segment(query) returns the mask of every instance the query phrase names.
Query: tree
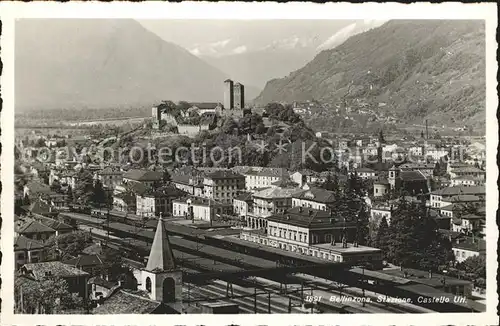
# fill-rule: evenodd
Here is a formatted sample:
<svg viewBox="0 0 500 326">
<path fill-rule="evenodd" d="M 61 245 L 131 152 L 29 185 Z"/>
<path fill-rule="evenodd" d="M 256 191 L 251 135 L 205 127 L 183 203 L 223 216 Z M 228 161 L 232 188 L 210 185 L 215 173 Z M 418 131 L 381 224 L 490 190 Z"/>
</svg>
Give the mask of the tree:
<svg viewBox="0 0 500 326">
<path fill-rule="evenodd" d="M 387 253 L 389 249 L 389 240 L 390 236 L 388 223 L 386 218 L 387 217 L 383 216 L 379 224 L 377 233 L 373 245 L 375 247 L 381 249 L 383 257 L 386 258 Z"/>
<path fill-rule="evenodd" d="M 69 185 L 68 184 L 67 193 L 67 201 L 68 203 L 72 203 L 73 201 L 74 200 L 72 187 Z"/>
<path fill-rule="evenodd" d="M 89 171 L 85 170 L 80 170 L 77 176 L 77 182 L 74 189 L 73 194 L 74 198 L 80 203 L 86 205 L 92 198 L 94 184 L 93 186 L 93 175 Z"/>
<path fill-rule="evenodd" d="M 166 168 L 163 170 L 162 179 L 163 183 L 165 184 L 171 181 L 171 176 L 168 170 Z"/>
<path fill-rule="evenodd" d="M 479 256 L 475 256 L 469 257 L 464 261 L 458 265 L 459 269 L 464 271 L 467 273 L 471 273 L 475 275 L 475 278 L 486 278 L 486 259 L 485 255 L 477 255 Z"/>
<path fill-rule="evenodd" d="M 333 176 L 330 174 L 328 174 L 325 181 L 322 185 L 322 189 L 323 188 L 329 191 L 333 191 L 334 193 L 338 194 L 340 190 L 339 187 L 338 178 L 335 176 L 331 177 Z"/>
<path fill-rule="evenodd" d="M 47 260 L 53 260 L 60 259 L 64 257 L 75 257 L 83 251 L 83 249 L 92 244 L 92 242 L 89 232 L 79 231 L 78 232 L 68 233 L 55 236 L 49 238 L 46 244 L 46 254 Z"/>
<path fill-rule="evenodd" d="M 226 134 L 232 134 L 236 131 L 234 130 L 238 130 L 238 125 L 234 119 L 229 117 L 224 121 L 224 123 L 222 127 L 222 132 Z"/>
<path fill-rule="evenodd" d="M 106 204 L 108 200 L 106 192 L 103 187 L 102 183 L 100 180 L 96 180 L 93 185 L 92 194 L 92 200 L 95 204 L 99 205 Z"/>
<path fill-rule="evenodd" d="M 28 195 L 29 194 L 25 194 L 23 198 L 23 206 L 29 206 L 31 203 L 31 201 Z"/>
<path fill-rule="evenodd" d="M 59 181 L 59 180 L 55 179 L 57 180 L 54 180 L 51 186 L 50 185 L 51 190 L 58 193 L 61 192 L 61 185 Z"/>
<path fill-rule="evenodd" d="M 427 270 L 437 270 L 440 265 L 446 265 L 454 259 L 450 241 L 438 232 L 438 226 L 436 220 L 429 215 L 425 207 L 421 204 L 409 203 L 402 199 L 397 207 L 393 212 L 391 216 L 391 224 L 389 229 L 391 236 L 389 243 L 388 258 L 394 263 L 404 267 L 410 267 Z"/>
<path fill-rule="evenodd" d="M 82 308 L 82 300 L 76 297 L 69 292 L 67 283 L 64 279 L 57 277 L 47 277 L 39 281 L 32 281 L 22 277 L 16 277 L 14 290 L 16 303 L 15 307 L 17 313 L 33 313 L 56 314 L 68 309 Z"/>
</svg>

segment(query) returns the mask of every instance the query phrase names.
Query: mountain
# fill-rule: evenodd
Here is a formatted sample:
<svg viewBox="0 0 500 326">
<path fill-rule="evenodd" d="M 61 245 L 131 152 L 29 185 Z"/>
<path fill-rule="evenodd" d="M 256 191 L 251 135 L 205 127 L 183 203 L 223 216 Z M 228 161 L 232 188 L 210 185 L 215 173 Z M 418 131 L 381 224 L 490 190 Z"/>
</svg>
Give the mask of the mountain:
<svg viewBox="0 0 500 326">
<path fill-rule="evenodd" d="M 361 20 L 284 20 L 138 20 L 141 24 L 167 41 L 178 44 L 227 74 L 233 79 L 242 82 L 247 86 L 252 85 L 260 88 L 259 93 L 269 79 L 287 76 L 289 72 L 298 69 L 314 58 L 319 51 L 319 47 L 325 43 L 323 49 L 330 48 L 329 45 L 336 42 L 343 37 L 346 38 L 352 31 L 356 32 L 372 23 Z"/>
<path fill-rule="evenodd" d="M 223 82 L 228 76 L 177 45 L 165 41 L 134 20 L 122 19 L 23 19 L 16 22 L 15 63 L 15 88 L 16 110 L 29 110 L 55 108 L 99 108 L 149 106 L 161 100 L 216 101 L 223 101 Z"/>
<path fill-rule="evenodd" d="M 478 126 L 484 129 L 485 121 L 485 40 L 484 25 L 483 21 L 419 20 L 411 21 L 396 20 L 390 21 L 379 27 L 351 37 L 343 43 L 333 49 L 320 52 L 313 60 L 284 78 L 270 80 L 255 102 L 261 105 L 274 101 L 301 101 L 315 99 L 323 102 L 338 103 L 360 100 L 364 100 L 378 108 L 378 103 L 385 103 L 384 109 L 409 122 L 419 122 L 427 118 L 437 124 Z"/>
<path fill-rule="evenodd" d="M 311 49 L 290 50 L 284 49 L 266 50 L 221 56 L 199 56 L 206 62 L 230 75 L 233 79 L 241 81 L 245 84 L 255 85 L 261 89 L 254 97 L 258 95 L 269 79 L 286 76 L 289 72 L 302 66 L 311 60 L 314 56 L 316 52 Z"/>
</svg>

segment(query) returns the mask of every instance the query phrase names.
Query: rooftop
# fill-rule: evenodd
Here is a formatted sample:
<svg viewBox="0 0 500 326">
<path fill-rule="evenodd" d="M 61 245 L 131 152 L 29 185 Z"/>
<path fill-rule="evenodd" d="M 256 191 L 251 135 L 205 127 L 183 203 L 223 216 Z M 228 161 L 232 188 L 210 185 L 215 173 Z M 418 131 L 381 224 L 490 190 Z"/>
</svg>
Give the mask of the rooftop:
<svg viewBox="0 0 500 326">
<path fill-rule="evenodd" d="M 271 187 L 266 189 L 255 192 L 253 195 L 254 198 L 262 198 L 266 199 L 281 198 L 290 198 L 295 195 L 296 195 L 301 192 L 303 192 L 303 190 L 296 188 L 287 188 Z"/>
<path fill-rule="evenodd" d="M 308 190 L 299 192 L 293 197 L 296 198 L 308 200 L 309 200 L 322 203 L 331 203 L 335 201 L 335 197 L 333 192 L 320 188 L 312 187 Z"/>
<path fill-rule="evenodd" d="M 319 244 L 311 245 L 311 247 L 315 247 L 323 249 L 327 249 L 333 251 L 343 254 L 367 253 L 376 252 L 382 251 L 380 249 L 371 247 L 363 246 L 360 245 L 356 247 L 354 244 L 347 244 L 347 248 L 343 248 L 341 243 L 337 243 L 333 245 L 329 243 L 322 243 L 324 244 Z"/>
<path fill-rule="evenodd" d="M 158 309 L 162 304 L 161 302 L 152 300 L 148 298 L 143 294 L 137 291 L 134 293 L 120 289 L 111 292 L 109 296 L 105 299 L 104 303 L 93 309 L 93 314 L 148 314 Z"/>
<path fill-rule="evenodd" d="M 113 288 L 115 285 L 114 283 L 106 280 L 100 277 L 96 277 L 91 277 L 88 281 L 87 283 L 90 284 L 95 284 L 103 287 L 109 289 Z"/>
<path fill-rule="evenodd" d="M 176 269 L 176 264 L 168 237 L 168 234 L 163 219 L 159 219 L 156 231 L 153 240 L 149 257 L 146 266 L 146 270 L 150 271 L 154 271 L 158 270 L 162 271 L 167 270 L 172 270 Z"/>
<path fill-rule="evenodd" d="M 443 287 L 443 281 L 446 277 L 446 285 L 457 285 L 470 284 L 470 281 L 462 280 L 457 279 L 449 276 L 436 273 L 430 273 L 426 271 L 419 270 L 415 269 L 405 268 L 402 270 L 398 269 L 388 270 L 384 270 L 380 272 L 390 275 L 406 278 L 412 281 L 430 286 L 436 288 Z"/>
<path fill-rule="evenodd" d="M 268 217 L 267 220 L 285 224 L 311 228 L 322 228 L 347 227 L 355 226 L 355 222 L 333 219 L 330 213 L 326 211 L 303 207 L 294 207 L 281 214 L 276 214 Z"/>
<path fill-rule="evenodd" d="M 65 261 L 64 263 L 72 266 L 79 267 L 90 267 L 94 266 L 103 265 L 104 263 L 101 258 L 98 254 L 91 254 L 89 255 L 81 255 L 78 257 Z"/>
<path fill-rule="evenodd" d="M 401 180 L 406 181 L 424 181 L 428 179 L 423 175 L 421 171 L 417 170 L 418 171 L 402 171 L 400 172 L 400 176 Z"/>
<path fill-rule="evenodd" d="M 133 169 L 124 173 L 123 178 L 130 179 L 130 180 L 146 182 L 149 181 L 161 181 L 163 177 L 163 173 L 159 171 L 141 170 Z"/>
<path fill-rule="evenodd" d="M 88 275 L 88 273 L 79 269 L 63 263 L 59 261 L 51 261 L 49 262 L 45 262 L 24 264 L 21 269 L 24 275 L 28 275 L 37 280 L 41 280 L 47 276 L 64 277 L 62 278 L 69 277 L 83 276 Z"/>
<path fill-rule="evenodd" d="M 210 179 L 220 179 L 239 178 L 244 178 L 244 176 L 238 173 L 236 173 L 231 170 L 218 170 L 207 174 L 206 177 Z"/>
<path fill-rule="evenodd" d="M 452 173 L 482 173 L 486 174 L 486 171 L 483 170 L 473 166 L 469 166 L 465 167 L 452 168 Z"/>
<path fill-rule="evenodd" d="M 245 192 L 241 192 L 238 196 L 234 198 L 234 200 L 247 201 L 251 201 L 253 199 L 252 194 L 253 193 Z"/>
<path fill-rule="evenodd" d="M 44 245 L 38 241 L 32 240 L 22 235 L 21 235 L 19 236 L 18 236 L 14 243 L 14 251 L 29 250 L 27 251 L 32 250 L 43 249 Z"/>
<path fill-rule="evenodd" d="M 486 251 L 486 243 L 484 239 L 473 238 L 471 237 L 463 237 L 465 238 L 457 239 L 453 244 L 452 242 L 452 247 L 458 249 L 473 251 L 475 251 L 481 253 L 485 253 Z"/>
<path fill-rule="evenodd" d="M 214 109 L 218 107 L 216 106 L 221 106 L 221 104 L 217 102 L 201 102 L 197 103 L 191 103 L 192 108 L 193 107 L 195 106 L 200 109 Z"/>
<path fill-rule="evenodd" d="M 435 195 L 446 196 L 467 195 L 485 195 L 485 186 L 455 186 L 451 187 L 448 187 L 433 191 L 432 192 L 431 194 Z"/>
<path fill-rule="evenodd" d="M 44 233 L 51 232 L 55 233 L 55 230 L 39 222 L 34 220 L 30 220 L 23 225 L 19 228 L 18 233 L 22 234 L 29 233 Z"/>
</svg>

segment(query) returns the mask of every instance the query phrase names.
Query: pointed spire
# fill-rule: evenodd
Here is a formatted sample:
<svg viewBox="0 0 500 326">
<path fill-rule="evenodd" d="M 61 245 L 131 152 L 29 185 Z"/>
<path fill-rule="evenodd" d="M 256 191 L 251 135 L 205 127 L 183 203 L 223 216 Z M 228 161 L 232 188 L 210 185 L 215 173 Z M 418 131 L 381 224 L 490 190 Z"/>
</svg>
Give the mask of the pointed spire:
<svg viewBox="0 0 500 326">
<path fill-rule="evenodd" d="M 159 270 L 172 270 L 176 268 L 175 262 L 172 250 L 169 242 L 168 237 L 163 218 L 161 212 L 157 227 L 150 253 L 146 268 L 146 270 L 150 271 Z"/>
</svg>

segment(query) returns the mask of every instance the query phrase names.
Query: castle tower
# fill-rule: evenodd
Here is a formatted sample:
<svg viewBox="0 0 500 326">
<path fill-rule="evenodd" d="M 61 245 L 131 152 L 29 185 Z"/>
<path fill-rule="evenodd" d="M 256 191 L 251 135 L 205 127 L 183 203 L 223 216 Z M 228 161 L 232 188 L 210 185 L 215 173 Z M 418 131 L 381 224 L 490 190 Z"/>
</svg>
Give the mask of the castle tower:
<svg viewBox="0 0 500 326">
<path fill-rule="evenodd" d="M 159 127 L 159 122 L 161 119 L 161 109 L 158 107 L 153 107 L 152 110 L 152 116 L 153 128 L 158 129 Z"/>
<path fill-rule="evenodd" d="M 235 83 L 233 88 L 234 96 L 234 108 L 236 109 L 240 109 L 240 110 L 245 108 L 245 98 L 244 93 L 245 95 L 244 89 L 244 85 L 240 83 Z"/>
<path fill-rule="evenodd" d="M 148 292 L 151 299 L 165 303 L 172 307 L 176 310 L 182 312 L 182 271 L 176 267 L 175 261 L 168 237 L 163 218 L 160 216 L 155 234 L 146 268 L 141 273 L 141 290 Z"/>
<path fill-rule="evenodd" d="M 224 101 L 223 106 L 224 104 L 224 109 L 229 110 L 233 109 L 234 105 L 234 96 L 233 85 L 233 81 L 229 79 L 228 79 L 224 81 Z"/>
</svg>

